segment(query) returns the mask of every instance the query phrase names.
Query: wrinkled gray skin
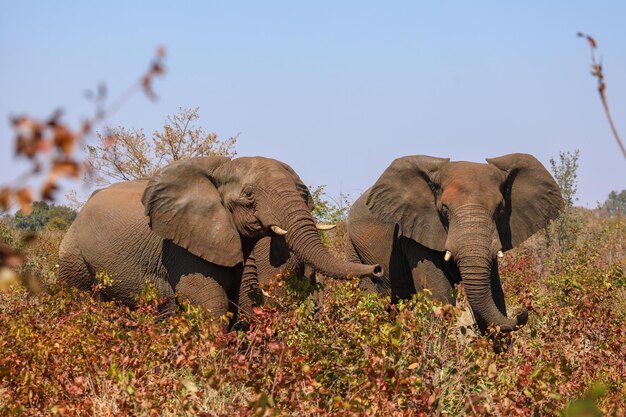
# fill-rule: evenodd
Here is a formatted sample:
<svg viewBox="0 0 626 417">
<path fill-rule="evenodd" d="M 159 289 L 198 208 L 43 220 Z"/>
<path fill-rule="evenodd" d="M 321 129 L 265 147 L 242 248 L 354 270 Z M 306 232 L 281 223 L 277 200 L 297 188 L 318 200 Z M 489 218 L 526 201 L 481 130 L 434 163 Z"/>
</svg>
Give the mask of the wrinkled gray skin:
<svg viewBox="0 0 626 417">
<path fill-rule="evenodd" d="M 313 285 L 316 281 L 316 273 L 314 269 L 298 258 L 296 254 L 292 253 L 289 249 L 284 238 L 280 236 L 261 238 L 255 246 L 249 258 L 250 262 L 246 266 L 240 294 L 240 306 L 248 315 L 252 315 L 252 307 L 263 304 L 264 298 L 260 288 L 265 288 L 273 283 L 279 275 L 283 277 L 294 276 L 309 279 Z M 274 294 L 281 294 L 277 289 Z"/>
<path fill-rule="evenodd" d="M 288 165 L 271 159 L 254 157 L 232 159 L 214 156 L 174 162 L 161 170 L 151 179 L 118 183 L 94 193 L 87 202 L 70 228 L 60 247 L 59 278 L 69 284 L 90 291 L 96 283 L 95 273 L 106 272 L 113 280 L 113 285 L 100 291 L 103 299 L 117 299 L 132 306 L 148 280 L 170 299 L 169 307 L 175 308 L 174 296 L 177 291 L 194 303 L 205 306 L 218 318 L 228 311 L 236 313 L 240 290 L 245 269 L 254 267 L 250 254 L 256 242 L 262 237 L 275 235 L 270 227 L 277 226 L 289 232 L 283 238 L 287 247 L 306 263 L 332 277 L 344 278 L 348 275 L 365 276 L 382 276 L 381 267 L 343 262 L 332 257 L 322 243 L 311 214 L 312 200 L 307 188 Z"/>
<path fill-rule="evenodd" d="M 496 158 L 487 159 L 487 164 L 464 162 L 451 162 L 447 159 L 424 156 L 407 156 L 395 160 L 371 188 L 354 203 L 348 217 L 348 261 L 381 264 L 385 270 L 383 278 L 362 279 L 363 288 L 389 294 L 395 299 L 408 297 L 417 291 L 427 288 L 431 290 L 434 298 L 443 302 L 454 303 L 452 292 L 453 285 L 463 281 L 468 300 L 480 330 L 484 333 L 490 324 L 499 326 L 502 331 L 509 332 L 527 322 L 527 311 L 522 308 L 511 317 L 507 316 L 504 294 L 498 272 L 497 254 L 500 249 L 504 252 L 521 243 L 559 214 L 563 204 L 559 188 L 552 177 L 538 160 L 527 154 L 511 154 Z M 443 261 L 445 251 L 451 251 L 451 259 L 447 262 Z"/>
</svg>

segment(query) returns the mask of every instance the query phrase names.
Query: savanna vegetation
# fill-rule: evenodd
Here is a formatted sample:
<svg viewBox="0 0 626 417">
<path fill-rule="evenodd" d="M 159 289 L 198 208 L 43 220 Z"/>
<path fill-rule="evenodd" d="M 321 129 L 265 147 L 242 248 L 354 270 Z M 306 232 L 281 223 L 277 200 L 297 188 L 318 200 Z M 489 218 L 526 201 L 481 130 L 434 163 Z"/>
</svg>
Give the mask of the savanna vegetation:
<svg viewBox="0 0 626 417">
<path fill-rule="evenodd" d="M 551 168 L 565 196 L 572 195 L 561 220 L 505 256 L 500 269 L 510 305 L 524 305 L 532 312 L 528 325 L 504 339 L 492 340 L 476 335 L 467 320 L 462 287 L 457 308 L 432 302 L 426 292 L 394 305 L 385 297 L 359 292 L 357 282 L 326 282 L 319 302 L 310 297 L 311 284 L 296 277 L 280 277 L 266 289 L 268 303 L 228 334 L 204 311 L 184 302 L 180 314 L 161 322 L 155 319 L 161 297 L 151 288 L 146 288 L 135 311 L 118 304 L 95 301 L 88 295 L 58 285 L 55 275 L 57 248 L 65 230 L 49 221 L 35 239 L 22 224 L 26 215 L 6 216 L 0 225 L 1 236 L 10 247 L 23 250 L 28 260 L 19 267 L 20 275 L 31 276 L 36 285 L 6 285 L 0 295 L 0 413 L 8 415 L 160 415 L 450 415 L 560 415 L 565 416 L 624 415 L 626 392 L 626 279 L 624 275 L 626 222 L 619 212 L 574 208 L 576 153 L 563 153 Z M 325 198 L 322 187 L 315 190 L 319 218 L 325 221 L 342 221 L 346 205 Z M 326 243 L 341 256 L 342 225 L 327 234 Z M 106 286 L 108 277 L 102 274 L 100 285 Z M 43 217 L 37 208 L 29 216 Z M 612 193 L 606 204 L 612 206 L 615 197 Z"/>
</svg>

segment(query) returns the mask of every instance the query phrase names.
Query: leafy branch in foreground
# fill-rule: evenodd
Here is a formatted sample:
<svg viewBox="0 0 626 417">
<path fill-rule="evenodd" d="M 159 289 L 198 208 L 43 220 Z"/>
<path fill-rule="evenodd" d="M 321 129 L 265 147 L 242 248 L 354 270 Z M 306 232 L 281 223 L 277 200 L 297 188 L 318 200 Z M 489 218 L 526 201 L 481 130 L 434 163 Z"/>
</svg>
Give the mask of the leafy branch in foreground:
<svg viewBox="0 0 626 417">
<path fill-rule="evenodd" d="M 27 183 L 40 174 L 44 179 L 39 191 L 44 201 L 54 201 L 54 193 L 58 188 L 57 182 L 61 177 L 79 178 L 80 174 L 87 169 L 86 165 L 79 161 L 75 155 L 76 145 L 84 142 L 87 137 L 93 133 L 94 126 L 102 122 L 116 112 L 136 92 L 142 90 L 152 100 L 157 99 L 152 87 L 154 78 L 165 73 L 163 62 L 165 58 L 165 49 L 158 48 L 156 57 L 146 72 L 117 99 L 105 107 L 107 92 L 105 85 L 100 85 L 96 93 L 89 92 L 88 97 L 94 101 L 96 109 L 93 116 L 83 121 L 79 129 L 73 129 L 61 121 L 63 110 L 57 110 L 46 120 L 39 120 L 26 115 L 12 117 L 11 123 L 15 133 L 15 156 L 28 159 L 31 168 L 14 180 L 12 186 L 0 186 L 0 210 L 8 210 L 15 201 L 23 212 L 28 215 L 34 196 L 33 190 Z"/>
<path fill-rule="evenodd" d="M 105 85 L 101 84 L 95 93 L 87 92 L 87 98 L 95 102 L 95 110 L 93 116 L 83 121 L 78 129 L 73 129 L 61 120 L 63 113 L 59 108 L 46 120 L 41 120 L 25 115 L 11 117 L 11 124 L 15 134 L 15 157 L 26 158 L 30 167 L 8 185 L 0 186 L 0 213 L 9 210 L 15 202 L 19 205 L 21 213 L 26 216 L 31 212 L 35 193 L 29 183 L 37 182 L 36 177 L 42 178 L 38 193 L 43 201 L 54 201 L 54 193 L 58 188 L 58 181 L 62 178 L 79 178 L 83 172 L 88 171 L 88 165 L 83 163 L 75 154 L 77 146 L 84 143 L 93 132 L 94 126 L 102 122 L 119 110 L 135 92 L 143 91 L 149 99 L 153 100 L 157 97 L 153 90 L 153 79 L 165 73 L 164 61 L 166 56 L 165 49 L 161 47 L 156 50 L 156 56 L 145 73 L 110 105 L 106 106 L 107 90 Z M 38 287 L 30 284 L 27 277 L 18 275 L 14 269 L 25 262 L 25 255 L 19 250 L 8 246 L 0 236 L 0 289 L 10 286 L 14 282 L 20 281 L 33 291 Z"/>
</svg>

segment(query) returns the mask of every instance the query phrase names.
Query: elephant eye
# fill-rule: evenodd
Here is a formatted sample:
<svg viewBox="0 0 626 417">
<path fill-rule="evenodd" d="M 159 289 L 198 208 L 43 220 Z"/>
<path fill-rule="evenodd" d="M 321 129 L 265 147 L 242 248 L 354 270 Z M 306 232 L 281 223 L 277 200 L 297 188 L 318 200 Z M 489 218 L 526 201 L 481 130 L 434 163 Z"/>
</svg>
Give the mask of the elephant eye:
<svg viewBox="0 0 626 417">
<path fill-rule="evenodd" d="M 248 185 L 242 189 L 241 196 L 243 198 L 247 200 L 253 200 L 254 196 L 254 192 L 253 187 Z"/>
<path fill-rule="evenodd" d="M 502 202 L 498 204 L 495 211 L 495 214 L 498 216 L 502 214 L 504 210 L 504 202 Z"/>
<path fill-rule="evenodd" d="M 449 210 L 447 206 L 448 205 L 442 204 L 441 211 L 443 215 L 446 219 L 449 219 Z"/>
</svg>

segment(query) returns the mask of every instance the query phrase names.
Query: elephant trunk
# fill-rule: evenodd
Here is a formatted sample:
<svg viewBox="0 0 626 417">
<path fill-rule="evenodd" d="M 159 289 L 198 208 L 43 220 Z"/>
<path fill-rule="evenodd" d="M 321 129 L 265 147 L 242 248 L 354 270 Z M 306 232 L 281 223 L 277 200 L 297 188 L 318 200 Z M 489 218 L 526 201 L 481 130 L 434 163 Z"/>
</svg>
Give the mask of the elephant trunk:
<svg viewBox="0 0 626 417">
<path fill-rule="evenodd" d="M 520 311 L 517 318 L 510 318 L 505 315 L 505 312 L 500 311 L 496 305 L 493 298 L 493 291 L 491 283 L 491 269 L 490 265 L 483 265 L 470 256 L 463 257 L 463 262 L 458 262 L 467 297 L 478 324 L 483 332 L 491 324 L 499 326 L 501 331 L 505 332 L 509 332 L 525 323 L 524 317 L 527 313 Z"/>
<path fill-rule="evenodd" d="M 496 325 L 504 332 L 509 332 L 524 324 L 527 319 L 527 313 L 525 309 L 519 311 L 514 319 L 507 317 L 503 294 L 500 295 L 502 299 L 498 300 L 501 308 L 498 308 L 494 299 L 495 290 L 500 287 L 498 273 L 492 273 L 492 267 L 498 268 L 494 258 L 493 237 L 496 232 L 492 216 L 483 209 L 478 209 L 474 207 L 465 207 L 454 217 L 455 221 L 451 225 L 450 229 L 455 231 L 451 234 L 457 243 L 452 252 L 460 272 L 469 303 L 480 329 L 484 332 L 489 325 Z"/>
<path fill-rule="evenodd" d="M 357 277 L 382 277 L 383 271 L 381 265 L 366 265 L 347 262 L 334 257 L 323 244 L 316 228 L 316 222 L 307 207 L 299 196 L 295 197 L 283 202 L 290 209 L 285 218 L 287 232 L 285 239 L 288 246 L 301 260 L 321 273 L 336 278 L 344 279 L 350 276 Z"/>
</svg>

